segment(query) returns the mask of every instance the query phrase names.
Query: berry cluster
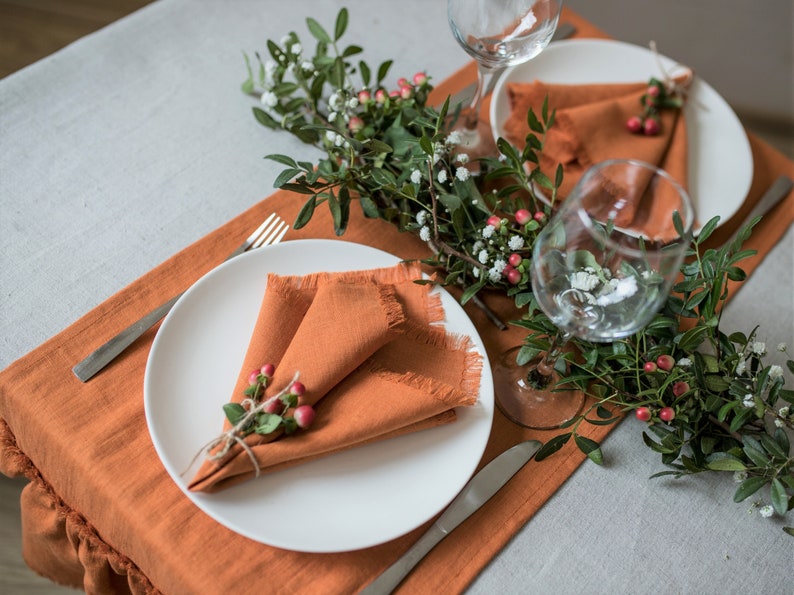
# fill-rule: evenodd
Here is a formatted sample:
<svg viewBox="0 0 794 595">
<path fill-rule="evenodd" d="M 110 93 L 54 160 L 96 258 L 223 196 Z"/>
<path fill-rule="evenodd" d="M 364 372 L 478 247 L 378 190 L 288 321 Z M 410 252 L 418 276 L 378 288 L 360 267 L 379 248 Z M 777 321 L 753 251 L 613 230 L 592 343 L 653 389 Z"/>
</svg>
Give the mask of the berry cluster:
<svg viewBox="0 0 794 595">
<path fill-rule="evenodd" d="M 252 371 L 248 378 L 249 385 L 245 392 L 246 398 L 240 403 L 227 403 L 224 408 L 227 418 L 237 429 L 238 435 L 245 436 L 252 433 L 269 434 L 282 428 L 287 434 L 299 429 L 306 429 L 311 425 L 315 417 L 315 410 L 311 405 L 299 403 L 305 392 L 305 386 L 296 379 L 285 389 L 279 393 L 263 400 L 265 390 L 272 380 L 275 369 L 274 364 L 265 364 L 260 368 Z"/>
<path fill-rule="evenodd" d="M 639 99 L 643 109 L 640 115 L 630 117 L 626 123 L 626 127 L 632 134 L 644 134 L 648 136 L 655 136 L 661 132 L 660 111 L 665 108 L 680 108 L 682 104 L 681 98 L 674 93 L 670 93 L 662 82 L 652 77 L 645 92 Z"/>
<path fill-rule="evenodd" d="M 657 357 L 656 361 L 649 361 L 644 364 L 643 368 L 644 372 L 651 374 L 668 373 L 675 367 L 675 359 L 670 355 L 664 354 Z M 685 381 L 677 381 L 672 384 L 672 392 L 676 399 L 678 399 L 685 395 L 690 389 L 689 383 Z M 670 406 L 664 406 L 658 410 L 657 415 L 660 420 L 667 423 L 673 420 L 676 416 L 676 412 L 674 408 Z M 640 406 L 635 411 L 635 415 L 638 420 L 647 422 L 652 419 L 654 412 L 649 406 Z"/>
</svg>

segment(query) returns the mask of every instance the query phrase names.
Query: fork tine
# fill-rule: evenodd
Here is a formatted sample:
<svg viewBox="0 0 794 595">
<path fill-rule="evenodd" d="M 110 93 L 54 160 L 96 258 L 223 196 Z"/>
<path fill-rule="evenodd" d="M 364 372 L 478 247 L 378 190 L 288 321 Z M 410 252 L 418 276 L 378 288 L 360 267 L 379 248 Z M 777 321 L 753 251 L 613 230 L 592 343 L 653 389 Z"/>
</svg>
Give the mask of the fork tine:
<svg viewBox="0 0 794 595">
<path fill-rule="evenodd" d="M 250 249 L 255 249 L 265 245 L 271 245 L 279 242 L 289 228 L 289 225 L 279 218 L 272 222 L 272 223 L 251 246 Z"/>
<path fill-rule="evenodd" d="M 275 213 L 271 213 L 262 223 L 245 241 L 244 245 L 243 250 L 249 249 L 253 244 L 260 236 L 264 231 L 267 226 L 271 223 L 276 215 Z"/>
</svg>

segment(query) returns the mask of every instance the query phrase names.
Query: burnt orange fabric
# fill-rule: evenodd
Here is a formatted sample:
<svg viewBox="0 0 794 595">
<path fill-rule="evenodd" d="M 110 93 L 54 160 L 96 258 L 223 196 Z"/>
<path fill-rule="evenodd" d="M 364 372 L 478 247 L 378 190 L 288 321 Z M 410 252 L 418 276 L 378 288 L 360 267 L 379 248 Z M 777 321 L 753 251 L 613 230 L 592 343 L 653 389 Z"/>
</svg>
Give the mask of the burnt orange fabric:
<svg viewBox="0 0 794 595">
<path fill-rule="evenodd" d="M 143 408 L 142 377 L 155 329 L 146 333 L 106 370 L 84 385 L 71 374 L 71 367 L 108 337 L 191 284 L 222 261 L 267 214 L 276 211 L 288 220 L 296 216 L 306 197 L 278 191 L 129 285 L 54 337 L 0 372 L 0 468 L 5 475 L 30 477 L 23 504 L 24 556 L 31 568 L 57 582 L 106 593 L 232 593 L 244 588 L 262 593 L 355 593 L 407 550 L 419 536 L 422 528 L 391 542 L 362 551 L 321 555 L 284 551 L 248 540 L 219 525 L 196 508 L 173 482 L 160 463 L 147 432 Z M 553 456 L 523 469 L 490 501 L 437 546 L 409 576 L 398 591 L 404 593 L 461 593 L 477 574 L 585 460 L 572 443 Z M 343 239 L 377 247 L 407 259 L 427 257 L 426 245 L 383 222 L 365 219 L 354 205 L 350 227 Z M 724 241 L 778 174 L 794 175 L 794 163 L 750 134 L 755 169 L 753 183 L 743 209 L 712 236 L 714 242 Z M 750 272 L 790 226 L 794 216 L 793 193 L 760 223 L 747 245 L 760 253 L 742 265 Z M 517 442 L 532 438 L 547 440 L 553 433 L 520 429 L 497 412 L 481 466 Z M 523 338 L 521 328 L 499 331 L 475 305 L 465 307 L 479 331 L 491 359 Z M 287 238 L 335 237 L 328 210 L 318 209 L 316 220 L 302 230 L 289 232 Z M 460 90 L 475 79 L 475 67 L 472 62 L 436 89 L 437 99 Z M 506 321 L 515 316 L 512 300 L 488 293 L 483 300 Z M 566 8 L 563 20 L 576 24 L 579 36 L 605 36 Z M 586 427 L 590 438 L 602 440 L 610 428 Z"/>
<path fill-rule="evenodd" d="M 663 109 L 660 113 L 661 133 L 651 136 L 630 133 L 625 126 L 626 120 L 641 113 L 641 99 L 648 87 L 647 81 L 633 83 L 576 85 L 554 84 L 535 81 L 528 83 L 511 83 L 506 87 L 512 109 L 504 125 L 506 139 L 522 149 L 529 130 L 527 114 L 531 108 L 538 115 L 546 98 L 550 110 L 556 110 L 555 123 L 545 135 L 539 168 L 553 180 L 559 163 L 563 166 L 564 178 L 558 192 L 560 200 L 568 197 L 585 172 L 594 164 L 611 159 L 632 158 L 655 165 L 666 171 L 686 189 L 687 185 L 687 143 L 685 117 L 679 109 Z M 617 222 L 622 227 L 631 226 L 651 238 L 676 238 L 671 215 L 673 209 L 681 211 L 681 199 L 676 193 L 670 192 L 661 200 L 636 200 L 636 208 L 624 209 L 620 217 L 630 219 Z M 626 190 L 622 184 L 615 184 L 616 191 L 625 196 Z M 687 77 L 680 77 L 675 83 L 683 85 Z"/>
<path fill-rule="evenodd" d="M 477 401 L 482 360 L 467 337 L 449 336 L 442 327 L 429 328 L 428 322 L 444 315 L 437 294 L 430 296 L 430 286 L 413 283 L 423 274 L 418 264 L 402 264 L 391 268 L 299 277 L 268 276 L 266 292 L 231 402 L 243 402 L 250 372 L 269 362 L 276 366 L 273 381 L 262 400 L 289 385 L 297 371 L 307 389 L 300 402 L 314 406 L 318 415 L 309 429 L 286 435 L 278 431 L 264 436 L 251 434 L 244 439 L 250 450 L 245 450 L 230 438 L 211 449 L 189 486 L 193 491 L 215 492 L 265 473 L 378 440 L 432 427 L 455 420 L 454 406 L 470 406 Z M 248 453 L 257 458 L 255 467 Z M 231 430 L 228 421 L 223 430 Z"/>
</svg>

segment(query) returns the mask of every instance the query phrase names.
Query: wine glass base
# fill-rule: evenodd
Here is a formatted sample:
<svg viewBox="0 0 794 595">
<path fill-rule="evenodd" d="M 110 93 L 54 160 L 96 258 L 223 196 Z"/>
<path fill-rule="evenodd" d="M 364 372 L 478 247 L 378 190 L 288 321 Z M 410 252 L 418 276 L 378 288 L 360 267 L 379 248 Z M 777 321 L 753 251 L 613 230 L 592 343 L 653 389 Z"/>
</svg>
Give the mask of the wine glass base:
<svg viewBox="0 0 794 595">
<path fill-rule="evenodd" d="M 555 373 L 548 383 L 548 389 L 529 381 L 528 376 L 543 355 L 521 366 L 516 363 L 516 355 L 521 347 L 515 347 L 501 354 L 493 369 L 496 403 L 503 414 L 515 423 L 526 428 L 543 430 L 558 428 L 578 415 L 584 402 L 584 393 L 577 389 L 570 389 L 554 386 L 559 379 Z"/>
<path fill-rule="evenodd" d="M 475 128 L 467 128 L 464 123 L 465 117 L 462 115 L 452 130 L 456 132 L 460 135 L 460 142 L 457 146 L 456 151 L 460 153 L 465 153 L 472 162 L 477 159 L 485 157 L 497 157 L 499 153 L 492 135 L 490 125 L 487 121 L 479 120 Z M 466 167 L 470 169 L 477 169 L 474 163 Z"/>
</svg>

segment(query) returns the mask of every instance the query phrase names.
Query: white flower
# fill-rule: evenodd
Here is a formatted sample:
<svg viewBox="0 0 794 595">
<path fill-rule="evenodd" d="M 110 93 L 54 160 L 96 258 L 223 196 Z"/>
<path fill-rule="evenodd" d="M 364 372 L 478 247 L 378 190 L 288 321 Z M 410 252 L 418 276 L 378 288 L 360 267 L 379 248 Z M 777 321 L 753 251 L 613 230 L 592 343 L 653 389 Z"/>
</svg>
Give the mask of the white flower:
<svg viewBox="0 0 794 595">
<path fill-rule="evenodd" d="M 754 395 L 750 393 L 745 394 L 742 405 L 746 408 L 751 408 L 755 406 Z"/>
<path fill-rule="evenodd" d="M 775 379 L 783 377 L 783 370 L 781 366 L 777 365 L 772 365 L 769 369 L 769 379 Z"/>
<path fill-rule="evenodd" d="M 769 518 L 773 515 L 774 511 L 773 507 L 770 505 L 765 505 L 759 509 L 759 513 L 761 517 L 765 518 Z"/>
<path fill-rule="evenodd" d="M 328 100 L 328 104 L 331 109 L 335 111 L 341 111 L 344 107 L 344 96 L 339 90 L 329 96 Z"/>
<path fill-rule="evenodd" d="M 755 354 L 759 356 L 766 354 L 766 346 L 764 342 L 753 342 L 751 346 L 751 351 Z"/>
<path fill-rule="evenodd" d="M 785 424 L 784 423 L 783 421 L 779 419 L 775 419 L 774 421 L 774 425 L 778 428 L 783 428 Z"/>
<path fill-rule="evenodd" d="M 483 229 L 481 233 L 483 238 L 487 239 L 493 236 L 495 229 L 492 225 L 486 225 Z"/>
<path fill-rule="evenodd" d="M 677 363 L 678 366 L 683 367 L 688 367 L 692 365 L 692 360 L 689 358 L 684 357 L 680 359 Z"/>
<path fill-rule="evenodd" d="M 737 364 L 735 371 L 736 375 L 743 375 L 746 370 L 746 360 L 742 359 Z"/>
<path fill-rule="evenodd" d="M 301 63 L 301 69 L 305 71 L 313 71 L 314 67 L 313 63 L 311 61 L 305 60 Z"/>
<path fill-rule="evenodd" d="M 524 238 L 518 235 L 514 235 L 509 238 L 508 245 L 511 250 L 516 251 L 520 250 L 524 245 Z"/>
<path fill-rule="evenodd" d="M 264 65 L 264 85 L 269 88 L 273 86 L 274 82 L 273 78 L 276 70 L 278 66 L 274 60 L 267 60 Z"/>
<path fill-rule="evenodd" d="M 356 97 L 351 97 L 348 101 L 346 106 L 350 109 L 355 109 L 359 104 L 358 98 Z"/>
<path fill-rule="evenodd" d="M 493 265 L 493 269 L 497 271 L 501 274 L 504 270 L 507 265 L 506 261 L 505 261 L 501 259 L 496 259 Z"/>
<path fill-rule="evenodd" d="M 333 143 L 337 135 L 336 131 L 331 130 L 327 130 L 325 133 L 325 137 L 327 141 Z"/>
<path fill-rule="evenodd" d="M 741 483 L 748 478 L 748 473 L 745 471 L 736 471 L 733 475 L 733 479 L 735 483 Z"/>
<path fill-rule="evenodd" d="M 461 153 L 456 156 L 456 159 L 459 163 L 464 164 L 468 163 L 470 159 L 468 154 L 464 153 Z"/>
<path fill-rule="evenodd" d="M 472 274 L 475 278 L 479 279 L 481 271 L 481 269 L 476 267 L 472 269 Z"/>
<path fill-rule="evenodd" d="M 416 221 L 419 225 L 423 225 L 426 223 L 428 215 L 428 211 L 424 210 L 422 210 L 416 213 Z"/>
<path fill-rule="evenodd" d="M 786 343 L 779 343 L 777 347 L 777 351 L 781 352 L 785 352 L 787 350 L 787 346 Z"/>
<path fill-rule="evenodd" d="M 482 240 L 476 240 L 472 247 L 472 253 L 478 252 L 480 250 L 484 247 L 484 242 L 480 241 Z"/>
<path fill-rule="evenodd" d="M 461 167 L 457 167 L 455 176 L 459 181 L 464 182 L 469 179 L 470 173 L 468 169 L 462 166 Z"/>
<path fill-rule="evenodd" d="M 420 230 L 419 235 L 420 239 L 421 239 L 426 242 L 429 241 L 431 236 L 429 227 L 427 226 L 423 226 Z"/>
<path fill-rule="evenodd" d="M 420 184 L 422 178 L 420 169 L 414 169 L 411 173 L 410 178 L 413 184 Z M 420 212 L 424 212 L 426 211 L 422 211 Z"/>
<path fill-rule="evenodd" d="M 620 279 L 611 279 L 608 286 L 614 288 L 611 292 L 598 296 L 596 302 L 599 306 L 609 306 L 620 302 L 634 295 L 638 289 L 636 278 L 631 276 Z"/>
<path fill-rule="evenodd" d="M 591 291 L 599 285 L 600 281 L 599 277 L 586 271 L 578 271 L 570 275 L 569 280 L 571 288 L 587 292 Z"/>
<path fill-rule="evenodd" d="M 443 169 L 438 172 L 437 177 L 438 182 L 444 184 L 447 180 L 447 174 L 446 170 Z"/>
<path fill-rule="evenodd" d="M 784 418 L 789 416 L 790 411 L 790 407 L 788 406 L 783 406 L 785 407 L 781 407 L 778 411 L 778 415 Z"/>
<path fill-rule="evenodd" d="M 460 144 L 461 140 L 461 136 L 459 131 L 452 131 L 447 137 L 445 142 L 449 145 L 455 145 Z"/>
<path fill-rule="evenodd" d="M 302 47 L 300 43 L 296 43 L 291 46 L 290 50 L 293 54 L 297 55 L 301 54 L 302 50 Z"/>
<path fill-rule="evenodd" d="M 481 264 L 486 264 L 488 260 L 488 251 L 484 249 L 480 250 L 480 251 L 478 255 L 478 259 Z"/>
<path fill-rule="evenodd" d="M 281 38 L 281 45 L 285 47 L 286 47 L 286 45 L 292 41 L 292 39 L 290 35 L 286 35 Z"/>
<path fill-rule="evenodd" d="M 278 98 L 274 92 L 270 91 L 266 91 L 261 95 L 260 100 L 262 104 L 269 108 L 276 106 L 278 102 Z"/>
</svg>

